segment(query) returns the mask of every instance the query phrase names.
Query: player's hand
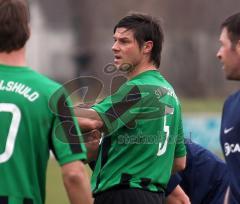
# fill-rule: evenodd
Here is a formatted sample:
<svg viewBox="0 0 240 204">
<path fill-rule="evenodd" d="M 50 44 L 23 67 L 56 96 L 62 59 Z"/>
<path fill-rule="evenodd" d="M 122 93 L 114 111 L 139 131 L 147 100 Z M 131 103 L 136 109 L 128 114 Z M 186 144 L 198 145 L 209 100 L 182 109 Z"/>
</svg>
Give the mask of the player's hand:
<svg viewBox="0 0 240 204">
<path fill-rule="evenodd" d="M 166 200 L 167 202 L 165 203 L 170 204 L 191 204 L 191 203 L 187 195 L 186 194 L 179 185 L 167 196 Z"/>
<path fill-rule="evenodd" d="M 100 142 L 101 136 L 102 136 L 100 131 L 96 129 L 82 134 L 83 136 L 84 142 L 87 149 L 88 162 L 92 161 L 97 159 L 97 155 Z"/>
<path fill-rule="evenodd" d="M 87 118 L 77 117 L 78 121 L 80 127 L 82 132 L 87 132 L 98 129 L 102 128 L 103 124 L 103 122 L 101 121 L 91 119 Z"/>
</svg>

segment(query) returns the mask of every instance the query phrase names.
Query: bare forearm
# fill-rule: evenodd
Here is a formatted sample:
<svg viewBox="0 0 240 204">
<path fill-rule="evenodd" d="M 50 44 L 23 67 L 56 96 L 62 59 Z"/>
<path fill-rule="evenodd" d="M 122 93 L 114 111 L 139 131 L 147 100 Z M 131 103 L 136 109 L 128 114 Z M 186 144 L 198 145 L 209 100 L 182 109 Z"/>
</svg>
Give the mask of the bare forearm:
<svg viewBox="0 0 240 204">
<path fill-rule="evenodd" d="M 64 165 L 62 169 L 62 173 L 65 187 L 71 204 L 92 204 L 93 202 L 92 194 L 91 193 L 89 177 L 84 166 L 82 162 L 77 161 Z"/>
<path fill-rule="evenodd" d="M 100 117 L 96 111 L 92 109 L 84 108 L 75 107 L 74 110 L 75 115 L 78 117 L 82 118 L 86 118 L 99 121 L 102 121 Z"/>
<path fill-rule="evenodd" d="M 186 156 L 182 157 L 176 158 L 175 157 L 173 165 L 172 174 L 175 174 L 176 172 L 184 170 L 186 166 Z"/>
<path fill-rule="evenodd" d="M 101 129 L 103 126 L 103 122 L 101 118 L 100 117 L 97 112 L 92 109 L 78 108 L 77 106 L 74 110 L 74 112 L 78 120 L 79 126 L 81 127 L 81 131 L 84 132 L 88 132 L 92 130 L 99 129 Z"/>
<path fill-rule="evenodd" d="M 102 121 L 94 120 L 86 118 L 82 118 L 78 117 L 77 120 L 82 132 L 88 132 L 93 130 L 100 129 L 103 127 L 103 123 Z"/>
<path fill-rule="evenodd" d="M 91 161 L 93 161 L 97 159 L 99 145 L 101 137 L 102 136 L 100 131 L 98 130 L 92 130 L 92 131 L 87 133 L 83 133 L 84 142 L 87 149 L 87 155 L 88 159 L 87 163 Z"/>
</svg>

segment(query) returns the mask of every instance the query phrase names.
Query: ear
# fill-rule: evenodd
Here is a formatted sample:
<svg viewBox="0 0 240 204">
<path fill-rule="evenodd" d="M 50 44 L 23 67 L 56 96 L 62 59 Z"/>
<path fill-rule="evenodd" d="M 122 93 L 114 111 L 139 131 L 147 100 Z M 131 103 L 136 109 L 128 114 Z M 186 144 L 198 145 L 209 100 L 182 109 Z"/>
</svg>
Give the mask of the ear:
<svg viewBox="0 0 240 204">
<path fill-rule="evenodd" d="M 240 40 L 238 40 L 238 42 L 236 44 L 236 51 L 240 57 Z"/>
<path fill-rule="evenodd" d="M 152 41 L 148 41 L 144 43 L 143 48 L 143 53 L 146 54 L 151 53 L 153 46 L 153 42 Z"/>
</svg>

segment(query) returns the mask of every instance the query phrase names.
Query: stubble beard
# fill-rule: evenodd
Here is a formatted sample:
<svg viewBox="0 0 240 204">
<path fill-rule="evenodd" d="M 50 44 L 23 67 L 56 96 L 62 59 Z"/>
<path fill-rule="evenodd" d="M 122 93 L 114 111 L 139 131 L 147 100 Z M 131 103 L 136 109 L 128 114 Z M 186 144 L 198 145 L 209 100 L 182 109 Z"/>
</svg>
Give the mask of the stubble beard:
<svg viewBox="0 0 240 204">
<path fill-rule="evenodd" d="M 132 72 L 135 68 L 135 66 L 133 64 L 129 63 L 124 63 L 119 66 L 119 70 L 126 73 Z"/>
</svg>

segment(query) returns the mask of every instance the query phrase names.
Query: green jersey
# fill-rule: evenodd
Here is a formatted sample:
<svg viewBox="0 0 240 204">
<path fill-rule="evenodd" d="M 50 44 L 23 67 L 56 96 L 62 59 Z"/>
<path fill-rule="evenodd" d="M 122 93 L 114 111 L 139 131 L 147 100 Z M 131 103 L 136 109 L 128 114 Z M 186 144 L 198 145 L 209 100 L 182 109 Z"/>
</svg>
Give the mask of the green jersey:
<svg viewBox="0 0 240 204">
<path fill-rule="evenodd" d="M 21 204 L 26 203 L 43 204 L 45 200 L 45 186 L 47 162 L 49 158 L 49 149 L 53 152 L 60 165 L 77 160 L 86 160 L 86 150 L 80 138 L 81 133 L 77 123 L 76 118 L 72 118 L 72 110 L 68 107 L 72 104 L 63 90 L 60 85 L 26 67 L 17 67 L 0 65 L 0 203 L 13 204 Z"/>
<path fill-rule="evenodd" d="M 106 190 L 110 188 L 120 187 L 129 188 L 139 188 L 155 192 L 164 190 L 169 180 L 171 174 L 174 158 L 185 156 L 186 151 L 183 139 L 183 134 L 180 104 L 170 84 L 162 77 L 158 71 L 151 70 L 140 74 L 122 85 L 116 93 L 104 99 L 104 100 L 92 107 L 100 116 L 104 122 L 107 130 L 100 145 L 99 154 L 93 174 L 92 179 L 92 189 L 95 194 Z"/>
</svg>

